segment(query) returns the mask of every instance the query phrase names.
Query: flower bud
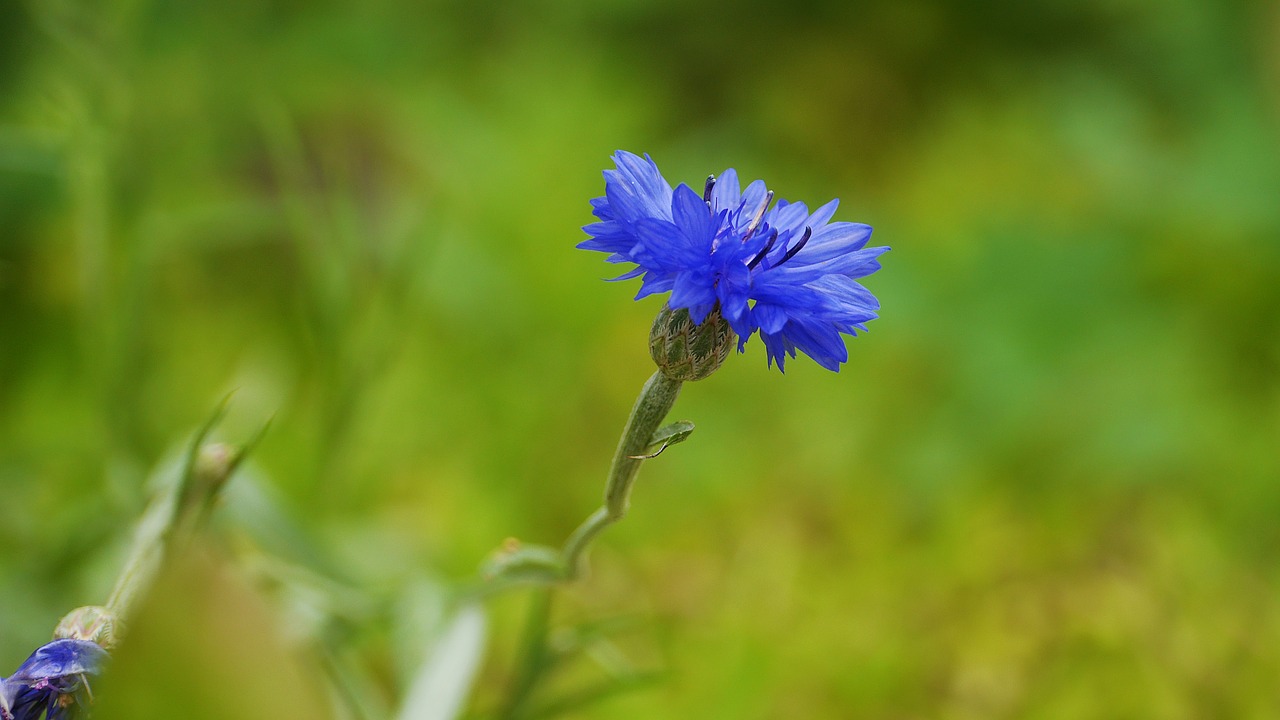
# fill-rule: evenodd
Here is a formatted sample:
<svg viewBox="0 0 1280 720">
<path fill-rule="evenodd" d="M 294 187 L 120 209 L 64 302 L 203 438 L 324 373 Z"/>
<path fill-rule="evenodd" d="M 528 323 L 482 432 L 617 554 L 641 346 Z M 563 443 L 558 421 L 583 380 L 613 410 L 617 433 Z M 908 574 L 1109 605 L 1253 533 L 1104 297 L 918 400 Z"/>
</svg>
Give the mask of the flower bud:
<svg viewBox="0 0 1280 720">
<path fill-rule="evenodd" d="M 718 369 L 727 357 L 736 339 L 736 335 L 721 315 L 718 307 L 709 313 L 700 324 L 694 325 L 687 309 L 672 310 L 669 306 L 665 306 L 655 320 L 650 333 L 649 344 L 652 358 L 664 375 L 673 380 L 690 381 L 706 378 Z"/>
<path fill-rule="evenodd" d="M 107 650 L 111 650 L 117 643 L 122 626 L 116 614 L 106 608 L 98 606 L 83 606 L 72 611 L 62 618 L 54 632 L 54 639 L 69 639 L 90 641 Z"/>
<path fill-rule="evenodd" d="M 239 458 L 236 450 L 229 445 L 218 442 L 213 442 L 201 446 L 197 455 L 194 470 L 196 477 L 209 487 L 218 488 L 226 481 L 233 470 Z"/>
</svg>

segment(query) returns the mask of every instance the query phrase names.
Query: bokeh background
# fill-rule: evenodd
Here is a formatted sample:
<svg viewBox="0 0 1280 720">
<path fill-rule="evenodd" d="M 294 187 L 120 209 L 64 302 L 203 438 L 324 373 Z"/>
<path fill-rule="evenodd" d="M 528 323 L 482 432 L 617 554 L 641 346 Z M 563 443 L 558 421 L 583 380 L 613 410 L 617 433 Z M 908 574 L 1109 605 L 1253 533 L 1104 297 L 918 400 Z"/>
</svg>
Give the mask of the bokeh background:
<svg viewBox="0 0 1280 720">
<path fill-rule="evenodd" d="M 556 595 L 554 625 L 622 621 L 621 651 L 657 681 L 567 709 L 562 718 L 1272 718 L 1280 708 L 1280 6 L 1261 0 L 739 2 L 252 2 L 34 1 L 0 4 L 0 674 L 12 671 L 70 607 L 102 601 L 147 494 L 147 478 L 234 389 L 223 437 L 240 442 L 270 418 L 271 428 L 202 552 L 159 592 L 114 691 L 184 717 L 312 717 L 306 703 L 328 704 L 316 654 L 306 651 L 307 608 L 340 608 L 335 652 L 371 694 L 390 706 L 420 627 L 505 537 L 557 545 L 596 504 L 620 424 L 651 367 L 644 342 L 660 299 L 631 302 L 636 283 L 611 285 L 601 256 L 573 250 L 614 149 L 651 153 L 670 180 L 694 183 L 728 166 L 810 205 L 841 197 L 838 218 L 873 224 L 886 268 L 866 281 L 884 307 L 838 376 L 798 359 L 780 376 L 755 342 L 710 380 L 686 386 L 674 415 L 699 424 L 693 438 L 645 467 L 630 516 L 597 543 L 591 579 Z M 511 687 L 526 593 L 487 602 L 490 640 L 468 714 L 492 717 Z M 548 708 L 600 674 L 585 656 L 540 691 Z M 334 580 L 291 586 L 282 565 Z"/>
</svg>

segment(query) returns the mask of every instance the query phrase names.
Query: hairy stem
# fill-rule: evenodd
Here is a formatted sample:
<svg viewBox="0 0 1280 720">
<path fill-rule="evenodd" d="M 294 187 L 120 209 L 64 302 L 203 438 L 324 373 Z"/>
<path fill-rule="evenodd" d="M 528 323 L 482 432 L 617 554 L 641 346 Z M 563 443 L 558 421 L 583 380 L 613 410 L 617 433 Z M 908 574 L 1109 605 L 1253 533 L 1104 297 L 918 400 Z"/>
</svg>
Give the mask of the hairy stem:
<svg viewBox="0 0 1280 720">
<path fill-rule="evenodd" d="M 585 554 L 591 542 L 607 527 L 624 517 L 629 507 L 631 489 L 656 430 L 674 405 L 682 385 L 682 381 L 669 379 L 659 370 L 645 384 L 632 409 L 616 449 L 605 490 L 604 505 L 585 520 L 566 542 L 563 553 L 567 579 L 576 579 L 585 572 Z"/>
</svg>

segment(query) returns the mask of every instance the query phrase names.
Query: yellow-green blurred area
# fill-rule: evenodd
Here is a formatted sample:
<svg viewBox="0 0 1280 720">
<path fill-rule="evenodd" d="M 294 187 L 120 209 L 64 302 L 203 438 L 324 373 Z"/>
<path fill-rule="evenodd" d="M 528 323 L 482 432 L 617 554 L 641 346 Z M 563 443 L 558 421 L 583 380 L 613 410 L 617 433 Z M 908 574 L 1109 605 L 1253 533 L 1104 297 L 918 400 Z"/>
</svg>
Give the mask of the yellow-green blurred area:
<svg viewBox="0 0 1280 720">
<path fill-rule="evenodd" d="M 629 516 L 596 542 L 591 577 L 556 596 L 554 626 L 624 619 L 622 650 L 658 682 L 568 711 L 572 718 L 1274 718 L 1280 713 L 1280 11 L 1274 3 L 1202 0 L 762 2 L 223 2 L 29 0 L 0 5 L 0 674 L 15 668 L 71 607 L 103 601 L 148 494 L 146 479 L 234 389 L 220 438 L 239 443 L 272 421 L 241 482 L 297 533 L 229 502 L 191 565 L 165 583 L 118 658 L 141 717 L 290 717 L 281 697 L 330 706 L 295 610 L 282 619 L 278 566 L 328 568 L 345 602 L 413 597 L 412 586 L 460 586 L 506 537 L 557 546 L 597 504 L 621 422 L 652 367 L 645 340 L 661 298 L 632 302 L 638 282 L 604 283 L 620 269 L 575 248 L 616 148 L 651 154 L 670 181 L 694 184 L 729 167 L 811 207 L 839 196 L 837 219 L 873 224 L 885 268 L 865 281 L 884 306 L 838 375 L 801 358 L 770 371 L 757 339 L 712 378 L 685 386 L 673 416 L 697 423 L 693 437 L 644 467 Z M 480 718 L 500 709 L 512 680 L 527 593 L 490 601 L 490 645 L 468 712 Z M 341 641 L 384 702 L 397 692 L 407 625 L 373 611 Z M 598 679 L 591 658 L 580 658 L 542 691 L 548 704 Z"/>
</svg>

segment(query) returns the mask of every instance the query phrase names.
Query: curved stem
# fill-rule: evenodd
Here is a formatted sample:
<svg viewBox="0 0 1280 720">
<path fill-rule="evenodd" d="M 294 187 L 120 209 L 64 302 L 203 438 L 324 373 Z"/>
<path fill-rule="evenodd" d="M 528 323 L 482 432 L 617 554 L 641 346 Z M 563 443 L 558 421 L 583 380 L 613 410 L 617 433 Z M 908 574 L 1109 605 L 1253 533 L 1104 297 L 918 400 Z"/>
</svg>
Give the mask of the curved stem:
<svg viewBox="0 0 1280 720">
<path fill-rule="evenodd" d="M 660 371 L 656 371 L 645 384 L 633 407 L 615 452 L 605 492 L 605 505 L 611 519 L 617 520 L 624 516 L 628 508 L 631 487 L 643 461 L 642 455 L 647 449 L 655 432 L 674 404 L 682 385 L 682 381 L 669 379 Z"/>
<path fill-rule="evenodd" d="M 616 522 L 615 518 L 610 517 L 607 507 L 602 506 L 584 521 L 574 532 L 566 542 L 563 552 L 564 571 L 567 579 L 572 580 L 581 577 L 585 572 L 585 554 L 591 542 L 608 526 Z"/>
<path fill-rule="evenodd" d="M 568 539 L 563 550 L 564 568 L 568 580 L 576 579 L 585 572 L 585 554 L 591 542 L 607 527 L 624 517 L 628 509 L 631 490 L 640 467 L 644 460 L 642 456 L 649 447 L 655 432 L 674 404 L 682 385 L 682 381 L 669 379 L 659 370 L 647 381 L 638 397 L 625 426 L 613 459 L 605 491 L 605 504 L 585 520 Z"/>
<path fill-rule="evenodd" d="M 628 509 L 631 490 L 642 462 L 653 455 L 646 453 L 653 444 L 656 432 L 678 397 L 682 381 L 669 379 L 659 371 L 652 375 L 642 389 L 630 413 L 614 455 L 604 492 L 604 504 L 590 515 L 571 535 L 560 550 L 543 546 L 515 544 L 496 553 L 482 570 L 482 580 L 467 593 L 473 597 L 487 596 L 511 587 L 528 583 L 547 585 L 575 580 L 585 574 L 587 552 L 594 539 L 606 528 L 624 517 Z"/>
</svg>

